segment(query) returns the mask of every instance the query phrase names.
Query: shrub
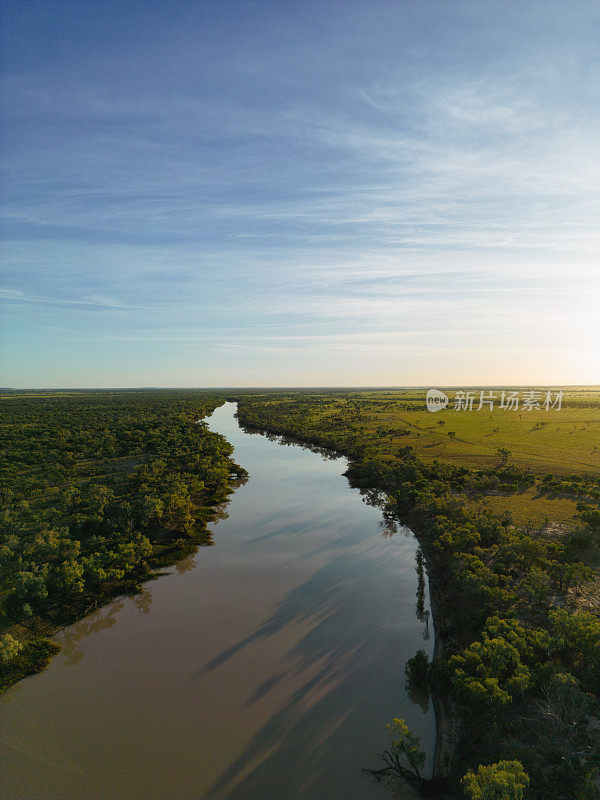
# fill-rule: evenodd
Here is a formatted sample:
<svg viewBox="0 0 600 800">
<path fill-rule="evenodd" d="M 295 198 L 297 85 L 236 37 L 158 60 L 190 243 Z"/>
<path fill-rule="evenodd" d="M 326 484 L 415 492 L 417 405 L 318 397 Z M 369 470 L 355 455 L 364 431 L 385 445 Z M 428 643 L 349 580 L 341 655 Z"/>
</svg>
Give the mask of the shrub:
<svg viewBox="0 0 600 800">
<path fill-rule="evenodd" d="M 466 793 L 470 800 L 522 800 L 525 788 L 529 785 L 529 777 L 525 772 L 520 761 L 502 761 L 485 766 L 480 765 L 476 774 L 472 771 L 467 772 L 462 781 Z"/>
</svg>

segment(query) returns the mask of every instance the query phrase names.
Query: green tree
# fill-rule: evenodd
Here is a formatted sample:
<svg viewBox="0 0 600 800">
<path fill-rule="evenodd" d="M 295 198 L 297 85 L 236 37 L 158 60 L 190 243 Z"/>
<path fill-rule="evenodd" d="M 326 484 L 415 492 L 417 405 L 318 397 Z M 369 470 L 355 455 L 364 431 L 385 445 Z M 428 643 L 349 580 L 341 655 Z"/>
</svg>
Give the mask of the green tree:
<svg viewBox="0 0 600 800">
<path fill-rule="evenodd" d="M 449 663 L 453 671 L 452 681 L 462 702 L 473 710 L 494 713 L 511 702 L 516 697 L 523 694 L 534 682 L 529 668 L 541 660 L 542 655 L 547 653 L 551 645 L 548 635 L 542 630 L 523 627 L 515 620 L 492 617 L 486 622 L 480 641 L 475 641 L 458 655 L 452 656 Z"/>
<path fill-rule="evenodd" d="M 600 621 L 595 615 L 585 612 L 568 613 L 564 608 L 550 613 L 551 626 L 563 658 L 570 666 L 571 670 L 579 677 L 586 689 L 597 692 L 600 684 Z"/>
<path fill-rule="evenodd" d="M 164 504 L 159 498 L 145 495 L 141 503 L 140 514 L 140 521 L 142 526 L 146 527 L 159 524 L 164 512 Z"/>
<path fill-rule="evenodd" d="M 420 738 L 413 734 L 406 723 L 403 719 L 396 718 L 386 726 L 392 733 L 392 741 L 389 753 L 391 753 L 394 762 L 399 772 L 402 772 L 401 765 L 402 757 L 408 765 L 408 769 L 419 779 L 426 760 L 426 755 L 420 746 Z"/>
<path fill-rule="evenodd" d="M 506 464 L 512 452 L 506 448 L 502 447 L 497 449 L 497 454 L 503 464 Z"/>
<path fill-rule="evenodd" d="M 23 644 L 18 640 L 9 634 L 5 634 L 0 637 L 0 665 L 7 666 L 15 661 L 15 660 L 23 649 Z"/>
<path fill-rule="evenodd" d="M 529 783 L 529 778 L 520 761 L 514 761 L 502 761 L 485 766 L 480 765 L 476 773 L 468 771 L 462 780 L 462 784 L 469 800 L 522 800 L 525 790 Z"/>
<path fill-rule="evenodd" d="M 420 649 L 413 657 L 408 659 L 405 666 L 405 672 L 407 683 L 412 686 L 426 687 L 428 679 L 430 666 L 428 655 L 424 650 Z"/>
</svg>

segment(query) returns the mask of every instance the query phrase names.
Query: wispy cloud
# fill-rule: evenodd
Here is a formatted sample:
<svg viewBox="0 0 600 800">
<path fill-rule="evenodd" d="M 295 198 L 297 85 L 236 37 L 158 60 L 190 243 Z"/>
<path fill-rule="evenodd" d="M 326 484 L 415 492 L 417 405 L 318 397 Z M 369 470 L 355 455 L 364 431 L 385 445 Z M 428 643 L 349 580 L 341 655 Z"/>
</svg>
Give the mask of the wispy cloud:
<svg viewBox="0 0 600 800">
<path fill-rule="evenodd" d="M 68 9 L 61 10 L 61 26 L 74 36 L 64 51 L 45 52 L 38 26 L 18 53 L 11 50 L 3 79 L 5 129 L 4 266 L 6 329 L 19 344 L 10 367 L 15 381 L 36 382 L 23 355 L 29 346 L 52 349 L 59 342 L 74 370 L 87 358 L 75 342 L 97 343 L 96 358 L 109 370 L 113 343 L 134 362 L 146 359 L 160 370 L 186 370 L 169 358 L 169 346 L 196 350 L 214 375 L 218 358 L 238 370 L 237 352 L 254 353 L 246 369 L 269 372 L 260 354 L 293 352 L 300 374 L 296 383 L 309 383 L 323 353 L 353 346 L 371 354 L 386 383 L 380 352 L 415 352 L 430 330 L 458 353 L 475 352 L 465 337 L 480 328 L 496 354 L 528 341 L 532 363 L 545 342 L 557 350 L 568 341 L 573 364 L 590 337 L 599 290 L 597 256 L 600 243 L 600 120 L 593 78 L 598 66 L 590 6 L 576 3 L 567 20 L 559 3 L 532 4 L 515 15 L 506 4 L 377 4 L 351 3 L 340 16 L 330 7 L 284 10 L 261 24 L 249 9 L 233 27 L 230 12 L 209 2 L 192 17 L 155 10 L 135 33 L 124 15 L 110 21 L 120 33 L 109 51 L 95 28 L 77 33 Z M 60 23 L 38 10 L 48 31 Z M 344 375 L 360 367 L 340 365 Z"/>
</svg>

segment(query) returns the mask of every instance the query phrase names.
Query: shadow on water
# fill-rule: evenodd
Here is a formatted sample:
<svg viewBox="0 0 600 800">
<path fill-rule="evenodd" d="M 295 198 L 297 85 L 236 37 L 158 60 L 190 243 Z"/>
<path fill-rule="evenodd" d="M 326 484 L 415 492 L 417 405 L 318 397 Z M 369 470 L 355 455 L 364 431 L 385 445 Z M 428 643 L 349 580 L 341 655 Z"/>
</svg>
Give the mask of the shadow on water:
<svg viewBox="0 0 600 800">
<path fill-rule="evenodd" d="M 383 726 L 389 716 L 390 697 L 397 696 L 400 705 L 405 705 L 403 663 L 398 660 L 398 649 L 406 646 L 404 639 L 407 633 L 400 619 L 389 616 L 397 600 L 394 586 L 380 578 L 389 571 L 389 555 L 369 548 L 363 554 L 341 554 L 322 567 L 305 583 L 289 592 L 276 607 L 270 618 L 241 640 L 215 657 L 200 670 L 200 674 L 216 670 L 250 645 L 264 643 L 290 625 L 306 625 L 309 629 L 286 654 L 287 666 L 276 671 L 258 686 L 247 705 L 261 702 L 283 682 L 289 683 L 302 674 L 301 684 L 282 705 L 274 704 L 276 709 L 268 721 L 249 741 L 243 753 L 224 772 L 205 796 L 211 800 L 251 798 L 309 797 L 313 800 L 339 795 L 340 774 L 347 779 L 348 791 L 364 786 L 362 797 L 390 797 L 385 787 L 375 787 L 359 770 L 375 760 Z M 326 791 L 328 777 L 337 784 L 335 794 Z M 414 717 L 428 710 L 414 705 Z M 386 604 L 388 613 L 381 615 L 382 598 Z M 378 594 L 372 590 L 378 581 L 381 586 Z M 381 626 L 389 628 L 384 638 L 381 634 Z M 266 785 L 272 794 L 264 794 Z"/>
</svg>

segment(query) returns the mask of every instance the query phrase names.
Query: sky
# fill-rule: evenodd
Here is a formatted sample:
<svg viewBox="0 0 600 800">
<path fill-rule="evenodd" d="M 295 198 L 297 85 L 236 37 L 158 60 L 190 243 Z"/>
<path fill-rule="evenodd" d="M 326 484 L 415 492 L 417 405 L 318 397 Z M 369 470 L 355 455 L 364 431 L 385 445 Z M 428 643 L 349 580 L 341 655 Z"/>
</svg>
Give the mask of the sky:
<svg viewBox="0 0 600 800">
<path fill-rule="evenodd" d="M 600 383 L 600 7 L 596 2 L 399 0 L 292 0 L 205 0 L 196 3 L 128 0 L 7 0 L 2 17 L 2 308 L 0 385 L 7 387 L 247 386 L 412 386 L 563 385 Z"/>
</svg>

